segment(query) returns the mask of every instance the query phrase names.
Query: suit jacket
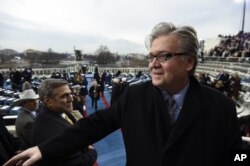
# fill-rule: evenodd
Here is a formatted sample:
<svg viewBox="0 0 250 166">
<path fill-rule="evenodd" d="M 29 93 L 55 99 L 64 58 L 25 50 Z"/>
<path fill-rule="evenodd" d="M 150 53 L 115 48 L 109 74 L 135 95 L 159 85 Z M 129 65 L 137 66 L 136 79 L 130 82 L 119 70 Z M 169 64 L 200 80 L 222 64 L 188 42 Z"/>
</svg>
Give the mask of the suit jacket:
<svg viewBox="0 0 250 166">
<path fill-rule="evenodd" d="M 237 149 L 241 148 L 241 136 L 236 113 L 235 104 L 228 98 L 221 93 L 208 87 L 200 85 L 194 77 L 190 77 L 190 84 L 180 114 L 173 127 L 170 124 L 170 118 L 165 106 L 164 100 L 160 90 L 154 86 L 149 82 L 139 85 L 129 86 L 116 103 L 112 106 L 110 111 L 98 111 L 86 118 L 79 121 L 73 129 L 67 130 L 59 137 L 51 140 L 47 143 L 38 145 L 43 157 L 48 158 L 61 156 L 57 152 L 61 152 L 62 156 L 84 145 L 91 144 L 99 140 L 115 130 L 121 127 L 126 150 L 127 166 L 150 166 L 154 165 L 161 166 L 182 166 L 186 165 L 199 166 L 214 166 L 229 165 L 229 153 L 231 149 Z M 62 146 L 67 143 L 67 146 Z"/>
<path fill-rule="evenodd" d="M 31 147 L 32 143 L 31 139 L 32 137 L 32 133 L 33 125 L 35 120 L 35 116 L 28 110 L 23 107 L 21 107 L 21 109 L 16 120 L 15 124 L 17 137 L 19 138 L 21 145 L 21 149 L 24 150 L 30 147 Z"/>
<path fill-rule="evenodd" d="M 33 135 L 32 140 L 34 145 L 38 144 L 47 140 L 59 134 L 64 130 L 72 126 L 66 120 L 62 117 L 60 113 L 49 110 L 44 106 L 43 107 L 35 121 L 33 131 Z M 97 155 L 96 151 L 97 150 L 93 149 L 88 150 L 87 148 L 82 148 L 84 147 L 83 145 L 80 151 L 80 149 L 73 152 L 63 158 L 61 158 L 55 159 L 55 158 L 48 160 L 43 160 L 37 165 L 44 166 L 83 166 L 81 165 L 88 166 L 92 166 L 96 159 Z"/>
</svg>

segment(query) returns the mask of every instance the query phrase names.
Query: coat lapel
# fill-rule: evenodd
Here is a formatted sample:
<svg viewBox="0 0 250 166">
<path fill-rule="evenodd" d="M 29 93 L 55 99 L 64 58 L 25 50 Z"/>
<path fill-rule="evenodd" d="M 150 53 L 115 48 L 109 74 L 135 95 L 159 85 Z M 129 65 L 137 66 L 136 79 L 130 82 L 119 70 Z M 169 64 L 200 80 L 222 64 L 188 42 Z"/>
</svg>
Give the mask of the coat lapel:
<svg viewBox="0 0 250 166">
<path fill-rule="evenodd" d="M 164 146 L 164 150 L 167 150 L 178 141 L 189 128 L 191 125 L 199 115 L 201 112 L 202 108 L 202 104 L 200 99 L 201 97 L 200 93 L 201 94 L 199 86 L 200 86 L 196 81 L 192 80 L 190 82 L 190 86 L 188 90 L 187 94 L 184 101 L 183 106 L 178 118 L 175 123 L 171 131 L 171 133 L 165 147 Z"/>
<path fill-rule="evenodd" d="M 71 126 L 60 114 L 60 113 L 45 109 L 47 110 L 44 111 L 47 118 L 51 120 L 51 121 L 60 125 L 60 126 L 64 126 L 68 127 Z"/>
<path fill-rule="evenodd" d="M 169 119 L 169 115 L 167 112 L 166 103 L 165 103 L 162 95 L 159 89 L 155 88 L 154 89 L 154 113 L 157 120 L 156 122 L 155 120 L 156 132 L 155 130 L 156 134 L 157 142 L 159 147 L 164 147 L 168 139 L 171 127 L 171 125 Z"/>
<path fill-rule="evenodd" d="M 26 109 L 22 107 L 21 109 L 21 113 L 24 118 L 25 116 L 25 119 L 31 119 L 29 118 L 35 119 L 35 117 L 31 112 Z"/>
</svg>

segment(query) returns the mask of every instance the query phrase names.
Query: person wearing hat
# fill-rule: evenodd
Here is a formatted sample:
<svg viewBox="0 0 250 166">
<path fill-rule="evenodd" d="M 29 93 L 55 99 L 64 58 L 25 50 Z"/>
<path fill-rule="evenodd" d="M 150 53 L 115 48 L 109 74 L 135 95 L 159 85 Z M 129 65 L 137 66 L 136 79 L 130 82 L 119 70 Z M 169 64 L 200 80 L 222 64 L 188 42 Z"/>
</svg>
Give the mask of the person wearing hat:
<svg viewBox="0 0 250 166">
<path fill-rule="evenodd" d="M 31 142 L 33 125 L 35 120 L 36 115 L 36 111 L 38 108 L 38 103 L 39 95 L 37 95 L 33 89 L 29 89 L 19 93 L 19 97 L 20 99 L 15 102 L 14 102 L 12 106 L 21 106 L 21 108 L 15 123 L 17 137 L 20 139 L 21 147 L 22 150 L 24 150 L 32 146 Z"/>
</svg>

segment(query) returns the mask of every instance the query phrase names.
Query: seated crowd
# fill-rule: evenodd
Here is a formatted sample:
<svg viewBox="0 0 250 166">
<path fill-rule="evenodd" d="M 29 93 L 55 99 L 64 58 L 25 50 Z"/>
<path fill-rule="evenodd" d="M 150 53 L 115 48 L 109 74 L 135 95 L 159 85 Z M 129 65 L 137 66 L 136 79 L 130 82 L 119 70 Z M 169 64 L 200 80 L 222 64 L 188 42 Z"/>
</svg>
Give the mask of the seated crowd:
<svg viewBox="0 0 250 166">
<path fill-rule="evenodd" d="M 239 95 L 241 90 L 241 79 L 238 75 L 237 73 L 231 75 L 227 72 L 223 71 L 217 75 L 217 77 L 212 79 L 209 73 L 197 73 L 196 76 L 197 79 L 201 84 L 209 86 L 214 88 L 218 90 L 226 95 L 235 101 L 236 101 L 239 99 Z"/>
<path fill-rule="evenodd" d="M 227 57 L 241 57 L 245 58 L 250 57 L 250 33 L 248 32 L 243 33 L 245 32 L 240 31 L 237 35 L 230 35 L 226 36 L 220 35 L 219 36 L 221 40 L 219 44 L 209 51 L 208 56 Z"/>
</svg>

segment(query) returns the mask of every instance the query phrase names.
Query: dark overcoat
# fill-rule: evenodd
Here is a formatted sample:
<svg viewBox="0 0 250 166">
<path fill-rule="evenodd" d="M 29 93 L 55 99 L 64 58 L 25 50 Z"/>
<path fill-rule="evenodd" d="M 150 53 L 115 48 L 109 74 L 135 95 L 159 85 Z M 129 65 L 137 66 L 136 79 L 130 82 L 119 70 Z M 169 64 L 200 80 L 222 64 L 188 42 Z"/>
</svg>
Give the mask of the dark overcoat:
<svg viewBox="0 0 250 166">
<path fill-rule="evenodd" d="M 183 105 L 182 109 L 177 120 L 173 126 L 170 125 L 170 121 L 161 92 L 161 91 L 149 82 L 127 88 L 117 102 L 113 104 L 110 111 L 98 111 L 87 118 L 80 120 L 73 129 L 66 130 L 60 138 L 54 139 L 47 143 L 40 144 L 39 147 L 44 158 L 59 157 L 64 155 L 84 145 L 91 144 L 101 139 L 110 133 L 121 127 L 126 150 L 127 166 L 182 166 L 186 165 L 199 166 L 228 166 L 230 149 L 239 149 L 241 146 L 241 136 L 237 118 L 235 105 L 232 100 L 215 90 L 201 85 L 192 77 L 190 77 L 190 84 Z M 55 148 L 57 152 L 61 152 L 61 154 L 55 153 Z M 63 145 L 67 143 L 66 147 Z"/>
<path fill-rule="evenodd" d="M 69 128 L 71 125 L 63 118 L 59 112 L 56 112 L 49 110 L 44 106 L 40 112 L 34 123 L 32 141 L 34 145 L 36 145 L 53 137 L 59 134 L 67 128 Z M 87 148 L 83 146 L 82 145 L 79 149 L 61 158 L 52 158 L 49 160 L 43 160 L 38 163 L 38 166 L 83 166 L 81 165 L 88 166 L 92 166 L 94 163 L 96 159 L 97 154 L 95 149 L 87 150 Z M 74 142 L 75 141 L 67 143 L 65 144 L 70 144 Z M 46 147 L 49 148 L 51 147 Z M 62 152 L 57 152 L 60 153 Z"/>
</svg>

